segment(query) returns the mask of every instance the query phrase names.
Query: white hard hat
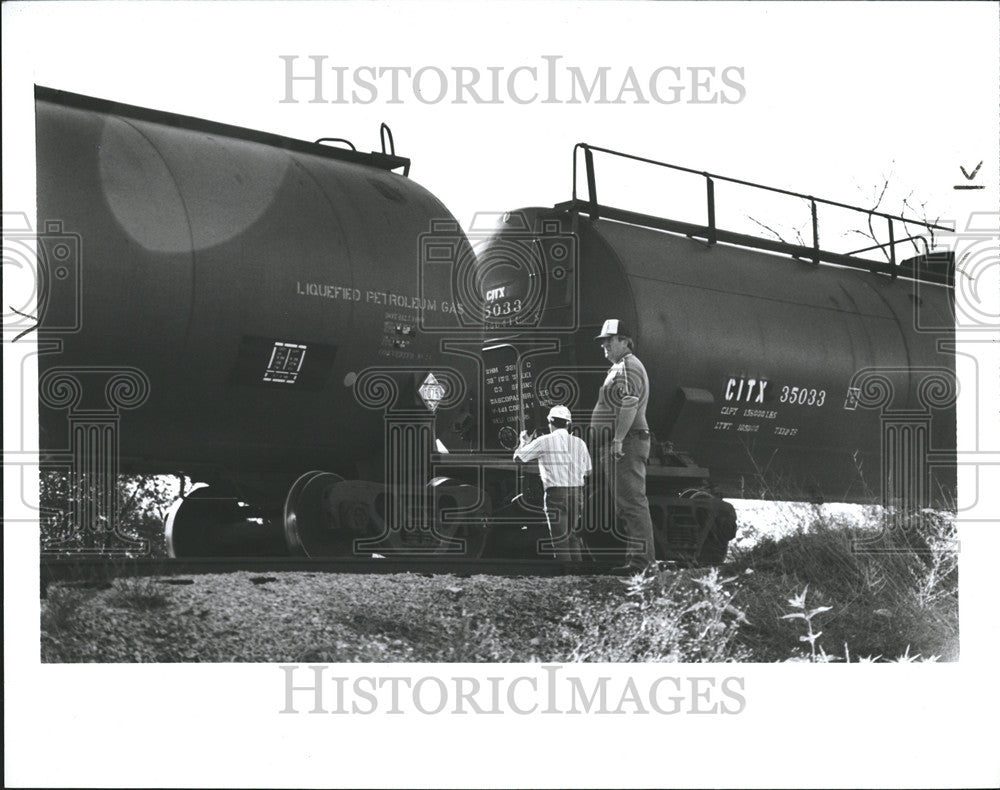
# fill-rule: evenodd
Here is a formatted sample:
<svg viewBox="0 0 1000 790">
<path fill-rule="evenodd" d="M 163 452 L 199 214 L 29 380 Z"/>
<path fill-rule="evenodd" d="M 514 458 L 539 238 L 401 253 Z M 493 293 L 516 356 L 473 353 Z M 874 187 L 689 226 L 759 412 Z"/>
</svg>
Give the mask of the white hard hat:
<svg viewBox="0 0 1000 790">
<path fill-rule="evenodd" d="M 562 405 L 555 405 L 550 411 L 548 415 L 548 420 L 559 419 L 569 422 L 573 421 L 570 410 L 566 407 Z"/>
</svg>

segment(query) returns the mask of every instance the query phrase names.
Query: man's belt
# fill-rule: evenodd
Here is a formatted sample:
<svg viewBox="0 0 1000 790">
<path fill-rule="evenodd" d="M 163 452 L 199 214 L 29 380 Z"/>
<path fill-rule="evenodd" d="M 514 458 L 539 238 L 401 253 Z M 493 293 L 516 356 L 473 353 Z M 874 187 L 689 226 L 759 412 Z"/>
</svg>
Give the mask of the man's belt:
<svg viewBox="0 0 1000 790">
<path fill-rule="evenodd" d="M 627 436 L 639 438 L 649 438 L 651 432 L 647 429 L 632 429 L 625 435 Z"/>
</svg>

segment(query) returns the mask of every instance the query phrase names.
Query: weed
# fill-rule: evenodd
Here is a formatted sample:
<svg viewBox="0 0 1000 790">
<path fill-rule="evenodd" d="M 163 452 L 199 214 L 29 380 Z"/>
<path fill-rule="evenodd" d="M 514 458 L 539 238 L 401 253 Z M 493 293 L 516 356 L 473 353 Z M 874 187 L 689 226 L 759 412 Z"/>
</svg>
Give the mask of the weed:
<svg viewBox="0 0 1000 790">
<path fill-rule="evenodd" d="M 747 656 L 735 643 L 739 626 L 746 621 L 745 614 L 731 603 L 737 592 L 731 585 L 734 579 L 721 579 L 717 568 L 701 574 L 695 571 L 642 573 L 621 581 L 625 584 L 625 601 L 621 599 L 620 592 L 610 589 L 592 609 L 576 612 L 562 623 L 565 628 L 572 624 L 579 628 L 567 660 L 586 661 L 671 661 L 704 662 L 734 661 Z"/>
<path fill-rule="evenodd" d="M 168 605 L 168 596 L 153 578 L 149 577 L 134 576 L 116 579 L 113 583 L 114 595 L 113 602 L 118 605 L 142 611 L 161 609 Z"/>
<path fill-rule="evenodd" d="M 801 594 L 788 599 L 788 604 L 798 611 L 785 614 L 780 619 L 800 619 L 804 621 L 807 633 L 798 637 L 800 641 L 809 643 L 811 652 L 810 660 L 815 663 L 828 657 L 821 647 L 818 655 L 816 641 L 822 635 L 822 631 L 813 631 L 813 619 L 816 615 L 831 610 L 832 606 L 821 606 L 811 609 L 806 609 L 805 600 L 808 589 L 807 584 Z"/>
<path fill-rule="evenodd" d="M 81 608 L 94 597 L 95 590 L 70 587 L 62 585 L 50 585 L 46 598 L 42 603 L 41 614 L 41 630 L 51 635 L 61 634 L 75 627 L 78 622 Z"/>
<path fill-rule="evenodd" d="M 788 641 L 797 641 L 802 631 L 792 626 L 798 617 L 786 618 L 788 600 L 800 595 L 804 585 L 808 585 L 811 607 L 832 605 L 833 611 L 820 613 L 827 643 L 850 645 L 855 655 L 906 655 L 907 645 L 914 652 L 958 660 L 958 577 L 954 519 L 948 514 L 925 512 L 910 515 L 905 521 L 880 514 L 860 526 L 813 522 L 778 540 L 766 539 L 736 556 L 727 569 L 755 571 L 742 583 L 743 595 L 738 598 L 754 626 L 743 629 L 740 637 L 758 660 L 784 660 L 788 655 Z M 814 655 L 823 656 L 818 642 Z"/>
</svg>

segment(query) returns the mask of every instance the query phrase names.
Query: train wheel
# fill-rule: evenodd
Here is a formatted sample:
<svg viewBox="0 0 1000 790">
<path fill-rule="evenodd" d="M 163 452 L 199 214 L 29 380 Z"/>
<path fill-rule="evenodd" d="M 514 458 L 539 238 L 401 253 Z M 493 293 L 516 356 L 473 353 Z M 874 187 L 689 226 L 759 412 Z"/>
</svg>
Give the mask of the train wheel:
<svg viewBox="0 0 1000 790">
<path fill-rule="evenodd" d="M 219 496 L 213 489 L 206 485 L 193 490 L 185 497 L 176 501 L 168 511 L 165 521 L 165 535 L 168 554 L 171 558 L 184 558 L 208 556 L 211 554 L 209 532 L 214 525 L 235 518 L 238 514 L 238 504 L 236 498 Z"/>
<path fill-rule="evenodd" d="M 483 554 L 492 559 L 538 559 L 538 545 L 549 538 L 547 523 L 540 507 L 526 507 L 525 497 L 519 494 L 506 498 L 491 515 L 491 528 L 487 534 Z M 589 550 L 594 550 L 591 540 L 591 535 L 587 533 L 586 537 Z"/>
<path fill-rule="evenodd" d="M 712 508 L 710 512 L 708 528 L 702 545 L 698 555 L 698 563 L 703 566 L 712 566 L 724 564 L 727 554 L 729 541 L 735 536 L 737 529 L 737 522 L 735 510 L 731 504 L 722 500 L 715 499 L 712 503 Z"/>
<path fill-rule="evenodd" d="M 713 529 L 706 536 L 698 556 L 697 564 L 701 566 L 715 566 L 723 564 L 726 557 L 728 546 L 728 541 L 721 541 L 716 535 Z"/>
<path fill-rule="evenodd" d="M 438 477 L 428 482 L 428 490 L 433 499 L 433 538 L 441 543 L 435 553 L 478 560 L 483 554 L 489 530 L 488 517 L 491 510 L 488 494 L 478 488 L 447 477 Z"/>
<path fill-rule="evenodd" d="M 229 493 L 210 486 L 203 486 L 193 490 L 185 497 L 174 503 L 165 518 L 165 533 L 168 555 L 173 558 L 236 556 L 279 556 L 287 554 L 280 529 L 260 510 L 241 502 Z"/>
<path fill-rule="evenodd" d="M 339 509 L 331 505 L 335 488 L 344 479 L 329 472 L 311 471 L 298 478 L 289 491 L 284 505 L 283 518 L 285 539 L 292 554 L 309 557 L 345 557 L 353 555 L 353 542 L 358 535 L 341 525 Z"/>
</svg>

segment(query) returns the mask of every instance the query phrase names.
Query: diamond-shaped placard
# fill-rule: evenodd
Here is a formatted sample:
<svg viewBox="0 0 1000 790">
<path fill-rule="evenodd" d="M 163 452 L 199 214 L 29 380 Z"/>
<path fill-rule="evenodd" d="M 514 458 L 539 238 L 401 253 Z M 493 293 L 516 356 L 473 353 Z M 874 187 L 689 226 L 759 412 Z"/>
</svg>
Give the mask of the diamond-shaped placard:
<svg viewBox="0 0 1000 790">
<path fill-rule="evenodd" d="M 445 386 L 437 380 L 433 373 L 429 373 L 419 388 L 418 391 L 426 407 L 432 412 L 436 410 L 440 402 L 445 397 Z"/>
</svg>

